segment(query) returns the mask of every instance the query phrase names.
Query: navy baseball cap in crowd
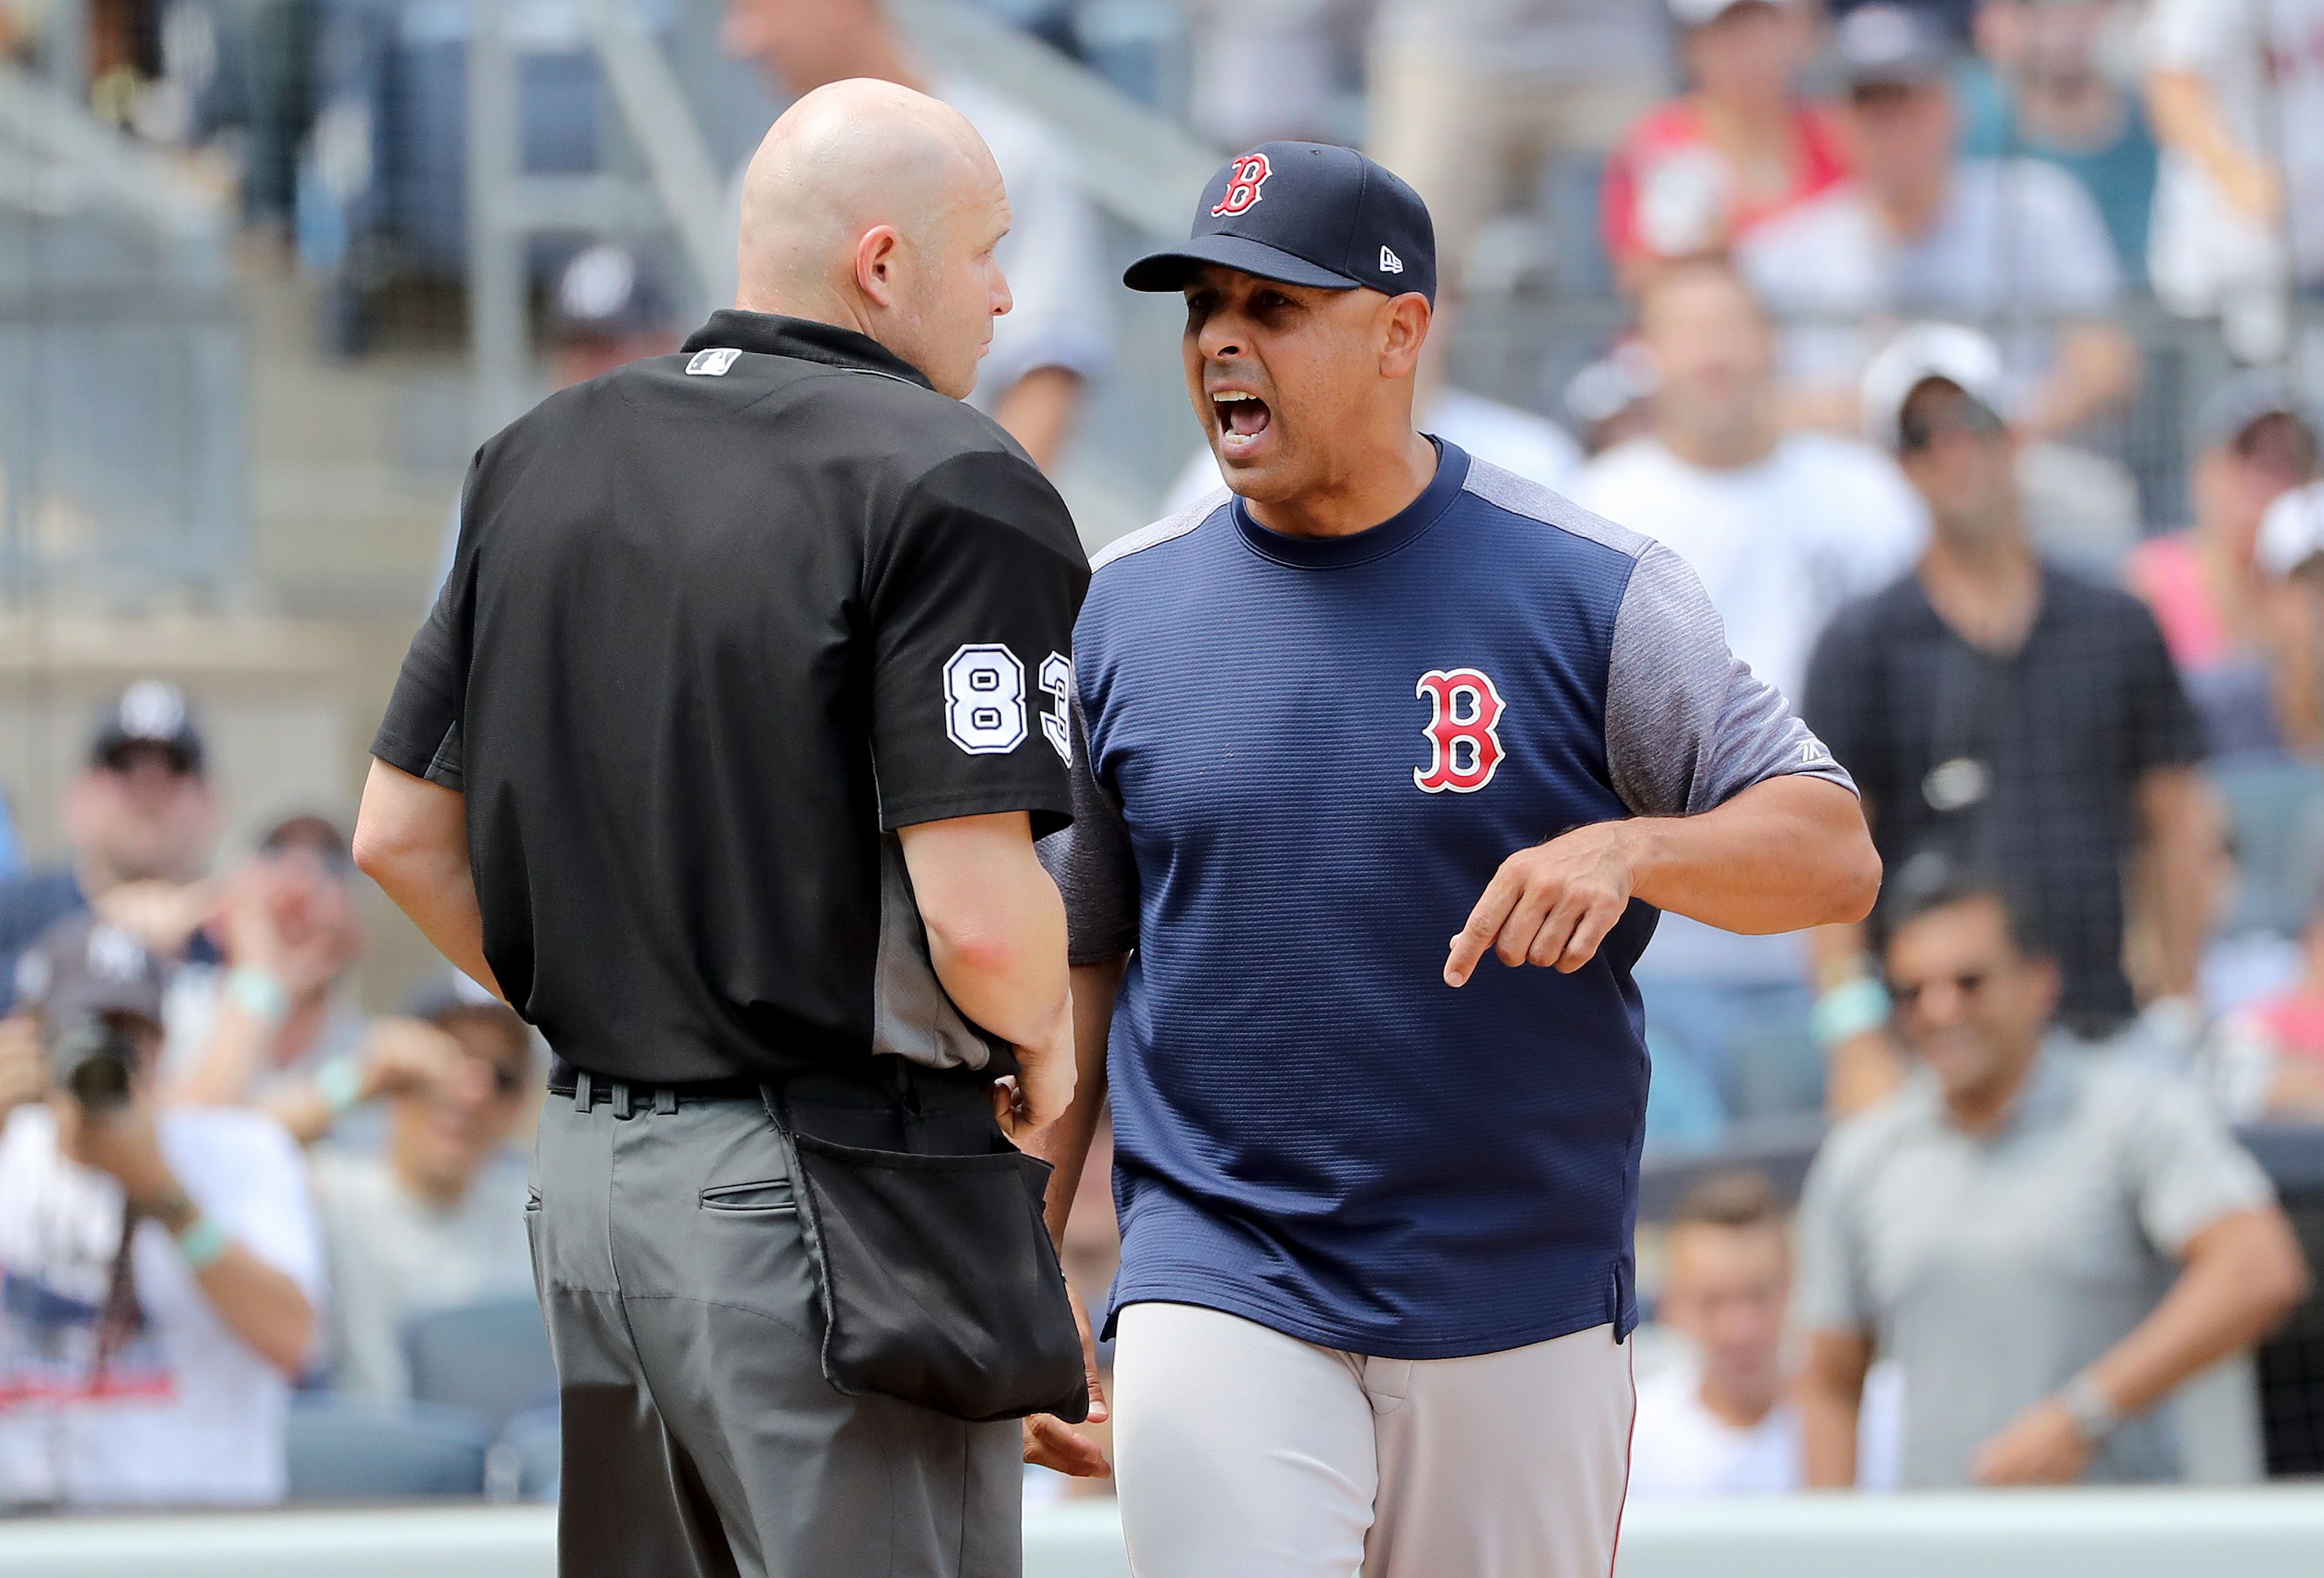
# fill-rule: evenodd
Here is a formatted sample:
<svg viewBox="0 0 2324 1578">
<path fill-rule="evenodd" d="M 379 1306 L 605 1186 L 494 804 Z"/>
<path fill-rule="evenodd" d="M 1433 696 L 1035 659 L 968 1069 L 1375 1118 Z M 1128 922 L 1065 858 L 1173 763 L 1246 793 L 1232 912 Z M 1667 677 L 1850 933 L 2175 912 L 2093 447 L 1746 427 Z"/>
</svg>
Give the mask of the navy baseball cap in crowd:
<svg viewBox="0 0 2324 1578">
<path fill-rule="evenodd" d="M 184 693 L 174 683 L 145 678 L 129 686 L 99 716 L 90 740 L 88 760 L 93 766 L 117 770 L 134 747 L 152 747 L 162 751 L 179 772 L 198 774 L 205 769 L 205 749 Z"/>
<path fill-rule="evenodd" d="M 1272 142 L 1236 156 L 1213 176 L 1202 195 L 1188 243 L 1139 259 L 1122 275 L 1125 286 L 1141 291 L 1176 291 L 1199 266 L 1215 264 L 1281 282 L 1325 289 L 1370 288 L 1392 295 L 1418 291 L 1434 304 L 1437 281 L 1434 229 L 1426 207 L 1410 186 L 1377 162 L 1349 148 L 1298 142 Z"/>
<path fill-rule="evenodd" d="M 1881 3 L 1859 6 L 1842 18 L 1834 29 L 1833 46 L 1843 81 L 1850 88 L 1916 86 L 1945 77 L 1952 69 L 1959 51 L 1941 24 L 1917 9 L 1900 5 Z"/>
<path fill-rule="evenodd" d="M 162 1024 L 166 982 L 162 966 L 138 938 L 86 912 L 56 922 L 19 957 L 14 973 L 16 1007 L 42 1018 L 45 1032 L 52 1038 L 84 1019 L 105 1014 L 127 1014 L 157 1028 Z"/>
</svg>

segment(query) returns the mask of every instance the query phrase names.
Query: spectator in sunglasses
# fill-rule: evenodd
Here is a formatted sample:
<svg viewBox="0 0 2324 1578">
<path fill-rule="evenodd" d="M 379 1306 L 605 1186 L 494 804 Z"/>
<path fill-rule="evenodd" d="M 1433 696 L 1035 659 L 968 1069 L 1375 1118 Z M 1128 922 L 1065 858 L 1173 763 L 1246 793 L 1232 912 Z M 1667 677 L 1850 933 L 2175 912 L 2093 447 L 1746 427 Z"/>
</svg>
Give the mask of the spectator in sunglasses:
<svg viewBox="0 0 2324 1578">
<path fill-rule="evenodd" d="M 457 1050 L 432 1077 L 406 1084 L 382 1102 L 387 1119 L 384 1146 L 368 1152 L 327 1142 L 313 1151 L 315 1186 L 334 1290 L 325 1361 L 333 1389 L 358 1396 L 397 1400 L 410 1395 L 410 1380 L 399 1333 L 414 1315 L 482 1300 L 526 1294 L 533 1287 L 524 1223 L 528 1169 L 510 1142 L 529 1116 L 537 1086 L 534 1038 L 514 1012 L 462 981 L 415 1001 L 407 1017 L 448 1038 Z"/>
<path fill-rule="evenodd" d="M 2182 1466 L 2166 1399 L 2187 1380 L 2264 1337 L 2304 1296 L 2307 1269 L 2264 1174 L 2183 1084 L 2080 1053 L 2055 1025 L 2062 974 L 2018 923 L 2010 897 L 1992 883 L 1932 860 L 1896 877 L 1886 970 L 1899 1033 L 1917 1064 L 1911 1084 L 1888 1101 L 1837 1126 L 1812 1167 L 1800 1206 L 1794 1307 L 1812 1341 L 1801 1406 L 1810 1486 L 1854 1483 L 1858 1407 L 1868 1367 L 1877 1356 L 1899 1365 L 1907 1398 L 1900 1478 L 1903 1489 L 2177 1479 Z"/>
<path fill-rule="evenodd" d="M 2130 593 L 2048 562 L 2029 540 L 2015 474 L 2018 437 L 2008 426 L 2001 352 L 1987 338 L 1967 328 L 1926 324 L 1906 331 L 1868 368 L 1863 396 L 1869 437 L 1891 451 L 1930 513 L 1931 540 L 1913 570 L 1888 587 L 1842 609 L 1819 641 L 1809 667 L 1803 715 L 1860 785 L 1876 841 L 1890 872 L 1928 850 L 2006 875 L 2061 978 L 2059 1020 L 2069 1032 L 2094 1045 L 2121 1036 L 2142 1009 L 2193 993 L 2217 836 L 2200 764 L 2202 733 L 2151 613 Z M 1830 1057 L 1828 1092 L 1836 1109 L 1849 1112 L 1893 1090 L 1899 1075 L 1866 928 L 1827 928 L 1815 941 L 1821 1002 L 1813 1023 Z M 2144 999 L 2135 995 L 2123 959 L 2133 922 L 2152 957 Z"/>
<path fill-rule="evenodd" d="M 188 975 L 173 996 L 163 1072 L 169 1100 L 189 1105 L 256 1105 L 270 1111 L 304 1145 L 336 1131 L 344 1142 L 376 1144 L 382 1123 L 370 1103 L 428 1084 L 446 1072 L 458 1047 L 442 1029 L 408 1016 L 372 1019 L 352 1001 L 352 977 L 368 946 L 355 906 L 355 876 L 345 813 L 320 798 L 289 801 L 255 822 L 247 856 L 222 881 L 205 929 L 223 958 L 219 967 Z"/>
<path fill-rule="evenodd" d="M 81 769 L 66 790 L 59 813 L 70 857 L 62 866 L 23 872 L 0 881 L 0 1014 L 10 1007 L 16 959 L 35 939 L 61 918 L 95 907 L 113 924 L 134 935 L 165 963 L 176 963 L 191 945 L 208 898 L 200 883 L 217 825 L 217 806 L 208 780 L 205 746 L 184 694 L 173 684 L 146 678 L 128 687 L 98 715 Z"/>
</svg>

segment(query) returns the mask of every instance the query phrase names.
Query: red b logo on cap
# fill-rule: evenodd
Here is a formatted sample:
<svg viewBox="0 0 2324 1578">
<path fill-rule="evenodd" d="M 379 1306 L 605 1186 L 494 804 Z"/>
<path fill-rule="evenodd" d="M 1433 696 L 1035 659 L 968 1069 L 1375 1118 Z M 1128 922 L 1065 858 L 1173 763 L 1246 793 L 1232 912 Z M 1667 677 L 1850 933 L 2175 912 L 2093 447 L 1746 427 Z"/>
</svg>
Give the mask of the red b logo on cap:
<svg viewBox="0 0 2324 1578">
<path fill-rule="evenodd" d="M 1269 161 L 1264 154 L 1253 152 L 1240 156 L 1235 161 L 1230 182 L 1220 203 L 1209 211 L 1213 217 L 1243 214 L 1261 199 L 1261 188 L 1271 174 Z"/>
</svg>

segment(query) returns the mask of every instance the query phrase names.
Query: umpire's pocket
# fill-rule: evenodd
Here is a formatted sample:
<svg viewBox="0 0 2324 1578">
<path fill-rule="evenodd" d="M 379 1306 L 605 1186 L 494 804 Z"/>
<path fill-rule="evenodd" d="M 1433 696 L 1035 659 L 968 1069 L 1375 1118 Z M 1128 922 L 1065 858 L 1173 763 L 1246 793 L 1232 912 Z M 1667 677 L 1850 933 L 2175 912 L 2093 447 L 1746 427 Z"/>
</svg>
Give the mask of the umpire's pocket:
<svg viewBox="0 0 2324 1578">
<path fill-rule="evenodd" d="M 705 1210 L 727 1213 L 771 1214 L 796 1213 L 798 1208 L 791 1180 L 784 1178 L 765 1181 L 722 1185 L 705 1188 L 700 1194 L 700 1204 Z"/>
</svg>

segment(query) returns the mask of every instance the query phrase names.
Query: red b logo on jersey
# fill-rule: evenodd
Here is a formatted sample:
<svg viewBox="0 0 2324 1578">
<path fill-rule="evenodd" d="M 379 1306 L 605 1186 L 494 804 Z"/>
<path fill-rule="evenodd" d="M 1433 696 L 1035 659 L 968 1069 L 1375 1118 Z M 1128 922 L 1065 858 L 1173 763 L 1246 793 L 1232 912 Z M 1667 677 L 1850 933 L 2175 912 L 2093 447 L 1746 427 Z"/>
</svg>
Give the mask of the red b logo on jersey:
<svg viewBox="0 0 2324 1578">
<path fill-rule="evenodd" d="M 1229 184 L 1219 204 L 1209 210 L 1213 217 L 1238 216 L 1247 211 L 1260 200 L 1262 187 L 1271 174 L 1270 163 L 1264 154 L 1253 152 L 1240 156 L 1235 161 Z"/>
<path fill-rule="evenodd" d="M 1425 792 L 1473 792 L 1489 783 L 1505 753 L 1496 728 L 1504 706 L 1491 679 L 1480 670 L 1464 668 L 1427 672 L 1417 681 L 1416 695 L 1431 702 L 1432 719 L 1423 731 L 1432 744 L 1432 758 L 1426 769 L 1414 769 L 1415 785 Z"/>
</svg>

